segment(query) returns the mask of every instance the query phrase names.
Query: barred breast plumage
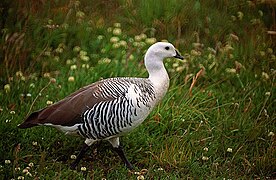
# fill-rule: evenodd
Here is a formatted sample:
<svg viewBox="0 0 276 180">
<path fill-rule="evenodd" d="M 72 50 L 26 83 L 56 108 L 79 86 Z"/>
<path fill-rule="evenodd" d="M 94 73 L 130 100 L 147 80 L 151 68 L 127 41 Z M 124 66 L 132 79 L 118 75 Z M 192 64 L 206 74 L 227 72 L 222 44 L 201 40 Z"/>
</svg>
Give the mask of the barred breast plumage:
<svg viewBox="0 0 276 180">
<path fill-rule="evenodd" d="M 60 101 L 48 107 L 32 113 L 23 123 L 18 126 L 20 128 L 27 128 L 39 125 L 45 125 L 52 126 L 68 134 L 77 134 L 85 138 L 85 142 L 83 147 L 76 159 L 70 167 L 75 168 L 89 147 L 95 142 L 99 140 L 108 140 L 129 169 L 133 169 L 132 165 L 127 159 L 119 142 L 119 137 L 136 127 L 143 122 L 154 107 L 162 98 L 165 94 L 169 85 L 169 78 L 163 63 L 163 59 L 169 57 L 184 59 L 175 49 L 171 43 L 159 42 L 151 46 L 148 50 L 145 56 L 145 65 L 149 74 L 149 78 L 111 78 L 99 81 L 82 88 Z"/>
</svg>

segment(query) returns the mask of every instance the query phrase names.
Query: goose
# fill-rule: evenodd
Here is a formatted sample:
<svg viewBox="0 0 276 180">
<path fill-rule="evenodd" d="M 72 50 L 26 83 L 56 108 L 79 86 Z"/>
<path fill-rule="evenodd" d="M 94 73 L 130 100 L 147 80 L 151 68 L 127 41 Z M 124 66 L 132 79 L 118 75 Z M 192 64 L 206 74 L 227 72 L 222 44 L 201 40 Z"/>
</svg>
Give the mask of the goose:
<svg viewBox="0 0 276 180">
<path fill-rule="evenodd" d="M 111 143 L 114 150 L 122 160 L 127 168 L 133 169 L 134 167 L 127 158 L 119 140 L 121 136 L 129 132 L 142 123 L 157 104 L 163 98 L 167 91 L 169 86 L 169 77 L 164 65 L 163 60 L 172 57 L 183 60 L 184 59 L 172 44 L 167 42 L 157 42 L 149 47 L 144 58 L 144 63 L 149 75 L 148 78 L 128 77 L 120 77 L 110 78 L 98 81 L 82 88 L 54 104 L 30 114 L 22 124 L 18 125 L 19 128 L 30 128 L 35 126 L 44 125 L 54 127 L 66 134 L 79 135 L 85 139 L 83 146 L 75 160 L 71 165 L 71 169 L 75 169 L 82 158 L 91 145 L 98 141 L 105 140 Z"/>
</svg>

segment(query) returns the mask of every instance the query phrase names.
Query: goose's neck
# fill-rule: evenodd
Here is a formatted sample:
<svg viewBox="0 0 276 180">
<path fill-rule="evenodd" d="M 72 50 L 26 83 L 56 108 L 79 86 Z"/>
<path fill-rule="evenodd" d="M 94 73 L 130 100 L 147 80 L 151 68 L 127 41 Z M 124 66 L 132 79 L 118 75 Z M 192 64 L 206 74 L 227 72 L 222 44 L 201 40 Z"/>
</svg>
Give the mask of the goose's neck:
<svg viewBox="0 0 276 180">
<path fill-rule="evenodd" d="M 149 74 L 149 78 L 147 78 L 151 81 L 155 88 L 157 92 L 161 99 L 165 94 L 169 86 L 169 77 L 167 72 L 164 66 L 163 61 L 160 56 L 152 55 L 147 53 L 145 57 L 145 65 L 147 70 Z"/>
</svg>

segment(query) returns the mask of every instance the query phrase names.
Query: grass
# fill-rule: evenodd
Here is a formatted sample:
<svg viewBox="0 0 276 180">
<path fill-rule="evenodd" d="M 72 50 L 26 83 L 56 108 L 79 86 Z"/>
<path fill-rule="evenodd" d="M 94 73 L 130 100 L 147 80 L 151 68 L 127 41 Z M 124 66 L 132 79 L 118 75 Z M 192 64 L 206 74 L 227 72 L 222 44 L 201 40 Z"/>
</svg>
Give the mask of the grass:
<svg viewBox="0 0 276 180">
<path fill-rule="evenodd" d="M 0 108 L 0 139 L 0 179 L 32 179 L 36 178 L 47 179 L 136 179 L 143 176 L 148 179 L 272 179 L 276 177 L 275 136 L 276 127 L 275 98 L 275 35 L 267 35 L 267 30 L 273 30 L 273 15 L 268 14 L 275 8 L 275 4 L 268 4 L 239 1 L 223 1 L 216 3 L 209 1 L 170 1 L 168 6 L 165 1 L 143 1 L 137 2 L 120 0 L 111 2 L 107 7 L 102 1 L 96 1 L 92 4 L 83 1 L 57 1 L 43 4 L 44 10 L 40 9 L 41 5 L 22 1 L 18 4 L 10 4 L 6 22 L 2 26 L 0 76 L 1 85 L 0 94 L 1 103 Z M 142 62 L 145 51 L 156 40 L 166 39 L 173 43 L 187 59 L 183 62 L 167 58 L 165 64 L 171 79 L 170 88 L 164 99 L 147 118 L 144 123 L 121 140 L 129 159 L 136 167 L 135 171 L 128 171 L 117 156 L 112 152 L 108 143 L 100 142 L 88 152 L 76 171 L 69 170 L 69 164 L 73 161 L 70 156 L 78 154 L 84 140 L 78 137 L 67 136 L 50 127 L 39 127 L 23 130 L 17 128 L 30 111 L 37 110 L 63 98 L 81 87 L 103 78 L 122 76 L 147 77 L 147 73 Z M 195 84 L 190 88 L 196 75 L 201 69 L 205 69 L 197 78 Z"/>
</svg>

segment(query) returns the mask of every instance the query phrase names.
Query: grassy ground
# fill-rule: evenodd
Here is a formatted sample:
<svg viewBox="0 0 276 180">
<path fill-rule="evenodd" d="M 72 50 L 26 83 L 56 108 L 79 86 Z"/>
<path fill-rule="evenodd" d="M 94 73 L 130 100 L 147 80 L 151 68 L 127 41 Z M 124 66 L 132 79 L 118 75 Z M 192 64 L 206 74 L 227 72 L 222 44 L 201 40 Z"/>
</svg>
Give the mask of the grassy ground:
<svg viewBox="0 0 276 180">
<path fill-rule="evenodd" d="M 92 4 L 88 2 L 70 1 L 58 1 L 41 4 L 28 1 L 15 4 L 5 1 L 10 8 L 6 15 L 6 22 L 2 22 L 1 55 L 0 124 L 0 179 L 79 179 L 135 179 L 140 178 L 153 179 L 272 179 L 276 177 L 275 134 L 276 130 L 275 95 L 275 35 L 266 32 L 275 28 L 273 13 L 276 4 L 246 1 L 220 1 L 219 3 L 211 1 L 141 1 L 137 3 L 122 0 L 110 2 L 96 1 Z M 120 159 L 112 152 L 108 143 L 104 142 L 99 143 L 88 152 L 76 171 L 70 170 L 69 165 L 82 146 L 83 138 L 67 136 L 50 127 L 39 127 L 23 130 L 17 128 L 30 111 L 37 110 L 58 101 L 83 86 L 103 78 L 123 76 L 148 77 L 143 64 L 143 56 L 148 47 L 154 42 L 166 39 L 177 46 L 180 52 L 188 58 L 183 62 L 168 58 L 165 62 L 171 81 L 169 92 L 141 126 L 121 139 L 130 161 L 136 166 L 135 171 L 130 172 L 123 165 Z"/>
</svg>

